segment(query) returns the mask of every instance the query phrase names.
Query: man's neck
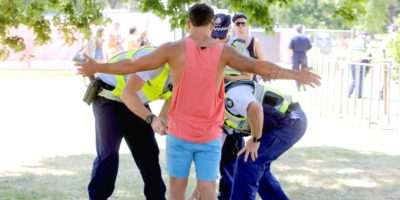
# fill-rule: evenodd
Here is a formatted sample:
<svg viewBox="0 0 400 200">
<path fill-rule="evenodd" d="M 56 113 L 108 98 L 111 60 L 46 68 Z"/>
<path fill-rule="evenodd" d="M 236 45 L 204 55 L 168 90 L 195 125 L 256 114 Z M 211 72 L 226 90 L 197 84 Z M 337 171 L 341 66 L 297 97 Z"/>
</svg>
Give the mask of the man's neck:
<svg viewBox="0 0 400 200">
<path fill-rule="evenodd" d="M 203 26 L 201 27 L 193 27 L 191 28 L 189 34 L 190 32 L 189 37 L 196 41 L 196 43 L 200 46 L 208 46 L 210 45 L 210 41 L 213 41 L 210 36 L 211 34 L 211 32 L 208 27 L 203 27 Z"/>
</svg>

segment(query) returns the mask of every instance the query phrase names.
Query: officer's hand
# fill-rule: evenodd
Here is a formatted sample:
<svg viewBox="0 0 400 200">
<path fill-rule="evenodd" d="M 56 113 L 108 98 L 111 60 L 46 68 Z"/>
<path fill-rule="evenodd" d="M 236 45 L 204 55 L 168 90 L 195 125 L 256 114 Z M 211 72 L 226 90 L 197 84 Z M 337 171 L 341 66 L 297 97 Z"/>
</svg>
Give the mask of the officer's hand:
<svg viewBox="0 0 400 200">
<path fill-rule="evenodd" d="M 77 66 L 78 74 L 80 74 L 84 76 L 90 76 L 95 74 L 96 72 L 96 65 L 98 64 L 95 60 L 90 57 L 86 55 L 84 55 L 86 62 L 84 63 L 75 63 L 75 66 Z"/>
<path fill-rule="evenodd" d="M 301 70 L 300 70 L 297 75 L 296 80 L 301 84 L 309 85 L 310 86 L 314 88 L 315 86 L 319 86 L 321 84 L 320 80 L 321 78 L 320 76 L 316 74 L 311 71 L 311 68 L 305 68 Z"/>
<path fill-rule="evenodd" d="M 162 120 L 158 117 L 154 117 L 151 125 L 153 129 L 155 132 L 161 134 L 159 135 L 164 135 L 166 134 L 166 130 L 167 130 L 166 126 L 164 126 Z"/>
<path fill-rule="evenodd" d="M 244 153 L 245 153 L 244 160 L 244 162 L 248 162 L 247 161 L 249 154 L 254 162 L 258 157 L 258 149 L 260 145 L 260 142 L 254 143 L 251 139 L 247 141 L 245 146 L 238 152 L 237 156 L 239 156 Z"/>
</svg>

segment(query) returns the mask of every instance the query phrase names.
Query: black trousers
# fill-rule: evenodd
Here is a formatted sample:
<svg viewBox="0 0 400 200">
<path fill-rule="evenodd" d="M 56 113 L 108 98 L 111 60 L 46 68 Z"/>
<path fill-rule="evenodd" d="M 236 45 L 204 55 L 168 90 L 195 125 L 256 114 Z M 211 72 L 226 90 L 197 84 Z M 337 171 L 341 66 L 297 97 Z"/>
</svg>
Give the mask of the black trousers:
<svg viewBox="0 0 400 200">
<path fill-rule="evenodd" d="M 143 179 L 144 183 L 144 193 L 146 199 L 157 200 L 164 200 L 165 196 L 166 188 L 161 175 L 161 171 L 159 163 L 159 149 L 155 139 L 154 133 L 150 125 L 134 114 L 122 103 L 99 97 L 93 104 L 93 111 L 95 119 L 96 137 L 96 144 L 97 156 L 94 161 L 93 166 L 91 180 L 88 187 L 89 197 L 92 200 L 101 200 L 109 198 L 113 192 L 119 164 L 119 149 L 123 137 L 126 141 Z"/>
</svg>

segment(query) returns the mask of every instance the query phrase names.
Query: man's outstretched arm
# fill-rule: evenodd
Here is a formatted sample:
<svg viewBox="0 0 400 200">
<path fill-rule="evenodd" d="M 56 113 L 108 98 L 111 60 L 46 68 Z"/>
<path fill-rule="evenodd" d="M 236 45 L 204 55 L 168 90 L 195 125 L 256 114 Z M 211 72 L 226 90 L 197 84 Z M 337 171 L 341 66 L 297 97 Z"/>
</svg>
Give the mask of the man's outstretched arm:
<svg viewBox="0 0 400 200">
<path fill-rule="evenodd" d="M 170 43 L 166 43 L 159 47 L 151 53 L 140 57 L 135 59 L 127 59 L 119 61 L 112 63 L 98 63 L 90 57 L 86 56 L 87 62 L 85 63 L 78 63 L 74 64 L 78 67 L 78 73 L 86 76 L 90 76 L 98 72 L 102 73 L 113 74 L 129 74 L 134 73 L 140 71 L 146 71 L 156 69 L 160 67 L 165 64 L 168 60 L 168 55 Z"/>
<path fill-rule="evenodd" d="M 280 66 L 268 61 L 263 61 L 243 56 L 239 53 L 235 51 L 232 47 L 226 46 L 224 47 L 227 52 L 227 64 L 231 67 L 237 70 L 257 74 L 267 78 L 274 79 L 291 79 L 299 81 L 302 84 L 306 84 L 312 86 L 312 87 L 320 85 L 320 76 L 314 73 L 307 70 L 296 71 L 280 67 Z"/>
</svg>

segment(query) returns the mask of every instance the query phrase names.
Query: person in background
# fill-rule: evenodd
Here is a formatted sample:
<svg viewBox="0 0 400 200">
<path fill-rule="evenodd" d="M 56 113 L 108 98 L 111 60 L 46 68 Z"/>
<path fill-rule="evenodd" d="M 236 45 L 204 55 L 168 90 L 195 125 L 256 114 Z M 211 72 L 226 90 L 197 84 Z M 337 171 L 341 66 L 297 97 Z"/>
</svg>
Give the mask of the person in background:
<svg viewBox="0 0 400 200">
<path fill-rule="evenodd" d="M 127 41 L 126 50 L 135 50 L 139 48 L 140 46 L 138 42 L 137 33 L 137 28 L 135 27 L 133 27 L 129 29 L 129 34 L 127 38 Z"/>
<path fill-rule="evenodd" d="M 235 27 L 235 37 L 243 40 L 247 43 L 246 44 L 245 46 L 249 53 L 250 57 L 251 57 L 258 60 L 263 60 L 265 59 L 263 50 L 261 42 L 256 38 L 250 35 L 249 33 L 247 19 L 248 19 L 246 15 L 242 13 L 237 13 L 239 14 L 235 14 L 232 18 L 232 22 L 234 23 Z M 253 79 L 257 81 L 260 79 L 257 75 L 253 75 Z M 263 78 L 264 80 L 268 80 L 267 78 Z"/>
<path fill-rule="evenodd" d="M 312 47 L 311 43 L 309 39 L 304 33 L 304 26 L 300 24 L 296 26 L 297 35 L 292 38 L 289 44 L 289 49 L 291 56 L 292 69 L 295 70 L 299 70 L 308 68 L 308 62 L 307 53 Z M 300 91 L 300 87 L 301 85 L 296 80 L 296 86 L 298 91 Z"/>
<path fill-rule="evenodd" d="M 243 39 L 231 37 L 231 19 L 230 15 L 220 14 L 216 14 L 214 17 L 214 22 L 215 24 L 212 32 L 211 35 L 212 38 L 219 42 L 222 42 L 232 46 L 245 56 L 249 56 L 249 52 L 246 48 L 246 43 Z M 249 73 L 243 72 L 238 71 L 228 66 L 226 66 L 224 79 L 226 80 L 224 81 L 229 81 L 247 79 L 251 80 L 253 78 L 253 74 Z"/>
<path fill-rule="evenodd" d="M 119 22 L 115 22 L 114 25 L 114 29 L 110 34 L 108 40 L 108 55 L 107 59 L 123 51 L 123 39 L 119 29 L 120 29 L 120 24 Z"/>
<path fill-rule="evenodd" d="M 349 83 L 347 96 L 349 99 L 352 95 L 357 85 L 357 98 L 363 98 L 363 90 L 364 80 L 369 71 L 370 67 L 366 65 L 371 61 L 372 56 L 369 45 L 369 42 L 367 38 L 368 34 L 367 32 L 360 32 L 355 39 L 351 42 L 350 49 L 351 62 L 350 67 L 351 78 Z M 358 82 L 355 81 L 358 80 Z"/>
<path fill-rule="evenodd" d="M 148 38 L 147 35 L 147 31 L 143 31 L 138 39 L 138 43 L 140 47 L 145 46 L 150 46 L 151 44 L 151 43 Z"/>
<path fill-rule="evenodd" d="M 104 54 L 103 49 L 104 37 L 103 39 L 104 29 L 102 27 L 98 27 L 96 33 L 95 37 L 93 43 L 94 41 L 94 59 L 98 62 L 103 62 L 104 60 Z"/>
</svg>

